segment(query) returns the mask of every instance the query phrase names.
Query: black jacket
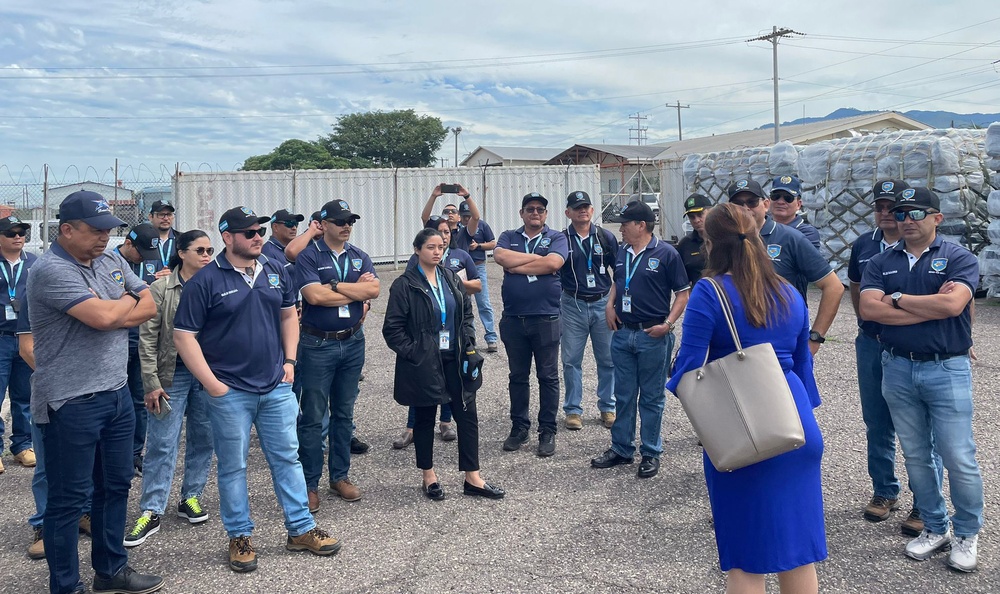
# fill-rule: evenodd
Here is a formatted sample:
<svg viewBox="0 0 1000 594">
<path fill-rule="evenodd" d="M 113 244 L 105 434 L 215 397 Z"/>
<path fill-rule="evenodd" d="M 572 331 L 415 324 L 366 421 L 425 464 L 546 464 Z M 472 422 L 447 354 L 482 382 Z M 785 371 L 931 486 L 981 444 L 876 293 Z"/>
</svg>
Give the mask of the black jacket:
<svg viewBox="0 0 1000 594">
<path fill-rule="evenodd" d="M 386 343 L 396 354 L 394 385 L 394 398 L 399 404 L 411 406 L 429 406 L 451 402 L 451 397 L 446 391 L 445 372 L 460 375 L 462 349 L 475 346 L 474 322 L 471 296 L 466 295 L 460 279 L 450 270 L 439 266 L 444 278 L 456 301 L 456 313 L 460 318 L 457 325 L 459 336 L 452 340 L 451 345 L 454 357 L 445 370 L 438 345 L 441 317 L 435 312 L 429 287 L 419 266 L 411 266 L 392 283 L 382 331 Z"/>
</svg>

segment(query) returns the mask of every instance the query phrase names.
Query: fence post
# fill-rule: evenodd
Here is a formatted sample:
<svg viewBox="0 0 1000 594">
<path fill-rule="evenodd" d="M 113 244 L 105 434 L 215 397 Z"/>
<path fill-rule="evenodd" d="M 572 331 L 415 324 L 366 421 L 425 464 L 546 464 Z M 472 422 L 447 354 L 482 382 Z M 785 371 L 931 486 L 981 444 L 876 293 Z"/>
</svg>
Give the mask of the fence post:
<svg viewBox="0 0 1000 594">
<path fill-rule="evenodd" d="M 44 171 L 42 212 L 42 233 L 41 237 L 42 241 L 42 249 L 43 253 L 47 249 L 48 243 L 48 232 L 49 228 L 48 219 L 48 213 L 49 209 L 48 202 L 48 165 L 44 164 Z"/>
<path fill-rule="evenodd" d="M 399 251 L 398 235 L 399 227 L 399 218 L 398 167 L 393 167 L 393 232 L 392 236 L 393 246 L 393 269 L 398 270 L 399 259 L 397 255 Z"/>
<path fill-rule="evenodd" d="M 297 212 L 297 182 L 296 169 L 292 168 L 292 208 L 291 212 Z"/>
</svg>

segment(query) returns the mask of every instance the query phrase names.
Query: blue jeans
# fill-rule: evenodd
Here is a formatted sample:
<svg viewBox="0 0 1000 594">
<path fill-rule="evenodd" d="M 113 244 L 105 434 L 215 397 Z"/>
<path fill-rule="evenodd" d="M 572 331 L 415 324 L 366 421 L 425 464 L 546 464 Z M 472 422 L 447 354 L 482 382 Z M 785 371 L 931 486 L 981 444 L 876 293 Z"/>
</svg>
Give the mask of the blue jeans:
<svg viewBox="0 0 1000 594">
<path fill-rule="evenodd" d="M 583 382 L 582 362 L 588 337 L 591 338 L 594 356 L 597 366 L 597 386 L 598 408 L 601 412 L 615 412 L 614 381 L 614 365 L 612 361 L 610 348 L 612 332 L 607 325 L 605 316 L 606 296 L 598 301 L 588 303 L 563 292 L 561 296 L 562 327 L 561 348 L 563 374 L 565 385 L 565 395 L 563 407 L 565 414 L 582 414 Z"/>
<path fill-rule="evenodd" d="M 940 477 L 932 456 L 936 450 L 948 472 L 951 499 L 956 512 L 951 520 L 956 537 L 968 537 L 978 534 L 981 527 L 984 501 L 982 477 L 975 457 L 976 449 L 973 437 L 972 418 L 973 413 L 971 367 L 968 355 L 939 361 L 915 362 L 883 352 L 881 358 L 883 369 L 883 393 L 890 410 L 903 452 L 915 500 L 927 530 L 937 534 L 946 533 L 949 520 Z"/>
<path fill-rule="evenodd" d="M 142 493 L 138 509 L 164 515 L 176 466 L 182 427 L 186 415 L 187 419 L 183 483 L 180 498 L 182 502 L 191 497 L 200 497 L 205 487 L 213 455 L 212 432 L 208 412 L 207 393 L 202 391 L 200 384 L 185 367 L 178 367 L 174 374 L 172 386 L 166 389 L 172 411 L 161 420 L 149 414 L 142 484 Z"/>
<path fill-rule="evenodd" d="M 474 295 L 476 301 L 480 319 L 485 329 L 485 341 L 489 344 L 498 342 L 498 337 L 494 323 L 494 312 L 490 302 L 488 286 L 487 269 L 485 261 L 476 265 L 482 285 L 482 290 Z"/>
<path fill-rule="evenodd" d="M 128 378 L 128 386 L 134 407 L 135 425 L 133 440 L 133 456 L 142 456 L 145 443 L 148 417 L 144 401 L 144 389 L 141 374 L 141 365 L 138 354 L 138 347 L 133 348 L 130 344 L 127 370 Z"/>
<path fill-rule="evenodd" d="M 359 378 L 365 361 L 365 341 L 363 330 L 346 340 L 326 340 L 304 333 L 300 335 L 298 372 L 301 376 L 302 392 L 301 404 L 302 414 L 298 427 L 299 455 L 308 489 L 317 490 L 323 467 L 322 430 L 323 417 L 328 411 L 330 417 L 328 467 L 330 484 L 348 477 L 350 466 L 350 443 L 353 433 L 354 406 L 358 395 Z"/>
<path fill-rule="evenodd" d="M 297 407 L 291 384 L 281 383 L 269 393 L 257 394 L 231 389 L 220 397 L 212 397 L 202 391 L 208 403 L 208 411 L 217 460 L 220 513 L 224 528 L 230 538 L 252 535 L 254 524 L 250 517 L 247 477 L 247 459 L 249 448 L 251 426 L 255 427 L 259 442 L 270 470 L 275 494 L 284 516 L 285 528 L 290 536 L 298 536 L 316 527 L 308 508 L 307 493 L 297 452 L 298 444 L 295 427 Z"/>
<path fill-rule="evenodd" d="M 450 423 L 453 418 L 451 404 L 449 403 L 441 404 L 440 421 L 442 423 Z M 416 421 L 416 412 L 415 407 L 408 407 L 408 415 L 406 429 L 413 429 Z"/>
<path fill-rule="evenodd" d="M 56 411 L 49 411 L 49 423 L 38 426 L 43 440 L 49 490 L 43 525 L 43 537 L 49 571 L 50 593 L 72 592 L 80 583 L 78 545 L 78 522 L 92 493 L 92 566 L 98 575 L 109 579 L 125 567 L 128 559 L 123 543 L 128 495 L 133 475 L 132 456 L 132 438 L 134 430 L 134 410 L 127 386 L 117 390 L 98 392 L 71 399 Z"/>
<path fill-rule="evenodd" d="M 28 522 L 32 528 L 40 528 L 43 524 L 48 496 L 48 483 L 45 462 L 45 453 L 44 441 L 39 427 L 32 421 L 32 441 L 37 461 L 34 470 L 32 481 L 32 491 L 36 509 L 36 513 L 29 517 Z M 91 514 L 91 499 L 89 492 L 81 514 Z"/>
<path fill-rule="evenodd" d="M 634 440 L 637 412 L 640 419 L 640 455 L 658 458 L 662 452 L 661 425 L 665 402 L 665 389 L 668 363 L 674 344 L 675 338 L 672 332 L 660 338 L 652 338 L 642 330 L 620 329 L 612 334 L 611 351 L 615 369 L 616 420 L 611 430 L 612 449 L 621 456 L 632 458 L 635 452 Z"/>
<path fill-rule="evenodd" d="M 8 389 L 10 394 L 10 408 L 12 423 L 10 441 L 10 450 L 13 455 L 32 447 L 32 436 L 30 406 L 30 396 L 31 392 L 30 381 L 32 370 L 19 355 L 19 342 L 16 336 L 2 335 L 0 339 L 0 407 Z M 0 418 L 0 452 L 4 450 L 3 439 L 5 427 L 1 416 Z"/>
<path fill-rule="evenodd" d="M 559 405 L 559 384 L 558 365 L 560 334 L 560 316 L 530 316 L 522 317 L 505 315 L 501 320 L 500 327 L 501 336 L 508 356 L 509 374 L 510 416 L 513 428 L 530 428 L 531 422 L 529 417 L 530 395 L 529 377 L 533 358 L 539 387 L 538 431 L 556 433 L 556 417 Z"/>
</svg>

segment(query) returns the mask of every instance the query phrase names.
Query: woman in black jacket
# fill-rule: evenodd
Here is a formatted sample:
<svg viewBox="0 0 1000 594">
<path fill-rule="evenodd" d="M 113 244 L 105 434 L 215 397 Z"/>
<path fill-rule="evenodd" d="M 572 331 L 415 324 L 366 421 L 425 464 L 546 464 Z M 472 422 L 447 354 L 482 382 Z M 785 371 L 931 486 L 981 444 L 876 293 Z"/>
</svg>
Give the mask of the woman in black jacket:
<svg viewBox="0 0 1000 594">
<path fill-rule="evenodd" d="M 479 475 L 478 424 L 475 393 L 464 391 L 461 373 L 461 354 L 476 349 L 471 301 L 458 277 L 439 264 L 445 248 L 443 236 L 434 229 L 422 229 L 413 242 L 417 259 L 392 284 L 382 332 L 389 347 L 397 354 L 394 381 L 394 399 L 401 405 L 415 407 L 416 419 L 413 434 L 417 465 L 423 472 L 423 491 L 430 499 L 439 500 L 445 496 L 433 468 L 433 444 L 435 417 L 438 404 L 451 403 L 458 432 L 459 469 L 465 472 L 464 494 L 498 499 L 506 495 L 503 489 L 485 482 Z"/>
</svg>

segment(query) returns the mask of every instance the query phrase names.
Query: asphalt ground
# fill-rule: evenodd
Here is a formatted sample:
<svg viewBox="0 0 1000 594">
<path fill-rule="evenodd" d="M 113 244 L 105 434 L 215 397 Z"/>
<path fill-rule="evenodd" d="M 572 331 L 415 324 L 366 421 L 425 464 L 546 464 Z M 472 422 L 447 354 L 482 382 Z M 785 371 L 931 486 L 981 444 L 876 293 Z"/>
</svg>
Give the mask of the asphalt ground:
<svg viewBox="0 0 1000 594">
<path fill-rule="evenodd" d="M 349 504 L 323 490 L 317 523 L 345 543 L 341 552 L 330 559 L 286 551 L 282 518 L 259 445 L 251 444 L 249 479 L 259 570 L 238 576 L 227 568 L 227 539 L 218 516 L 218 494 L 214 471 L 201 501 L 212 517 L 196 527 L 168 512 L 158 533 L 130 553 L 130 564 L 139 571 L 160 573 L 167 581 L 164 591 L 178 593 L 255 592 L 653 592 L 699 593 L 724 589 L 724 577 L 719 568 L 703 474 L 701 452 L 677 401 L 669 393 L 663 423 L 664 451 L 660 475 L 647 481 L 635 478 L 636 465 L 595 471 L 588 460 L 609 447 L 609 432 L 600 425 L 595 401 L 595 366 L 589 354 L 585 357 L 585 417 L 582 431 L 558 430 L 556 456 L 542 459 L 534 455 L 535 438 L 516 453 L 503 452 L 500 445 L 509 430 L 506 353 L 488 354 L 484 387 L 479 393 L 482 476 L 508 490 L 504 501 L 490 501 L 462 496 L 455 444 L 435 440 L 436 470 L 448 497 L 439 503 L 424 498 L 412 448 L 396 451 L 390 446 L 405 424 L 406 410 L 392 401 L 393 358 L 380 333 L 389 284 L 399 272 L 382 271 L 383 297 L 376 301 L 367 323 L 367 362 L 356 410 L 359 437 L 371 444 L 369 453 L 353 457 L 351 478 L 364 491 L 362 500 Z M 974 574 L 957 574 L 945 567 L 943 554 L 921 563 L 905 558 L 899 524 L 912 504 L 909 492 L 902 496 L 903 509 L 884 522 L 873 525 L 862 518 L 862 509 L 871 493 L 855 370 L 855 319 L 846 292 L 838 317 L 816 359 L 816 375 L 824 403 L 815 411 L 825 439 L 823 474 L 829 559 L 817 565 L 824 592 L 1000 592 L 1000 538 L 992 519 L 1000 515 L 998 434 L 1000 379 L 1000 307 L 997 301 L 977 300 L 974 336 L 979 359 L 973 367 L 976 436 L 985 487 L 985 525 L 979 541 L 980 569 Z M 25 557 L 32 534 L 25 520 L 35 510 L 30 488 L 31 470 L 16 466 L 8 453 L 0 480 L 0 593 L 46 592 L 47 563 Z M 490 264 L 491 296 L 499 321 L 501 269 Z M 92 579 L 89 539 L 80 538 L 81 567 L 86 584 Z M 133 481 L 128 522 L 137 518 L 140 479 Z M 176 509 L 180 481 L 179 470 L 167 509 Z M 897 469 L 905 486 L 901 454 Z M 814 308 L 819 294 L 812 292 L 809 299 Z"/>
</svg>

